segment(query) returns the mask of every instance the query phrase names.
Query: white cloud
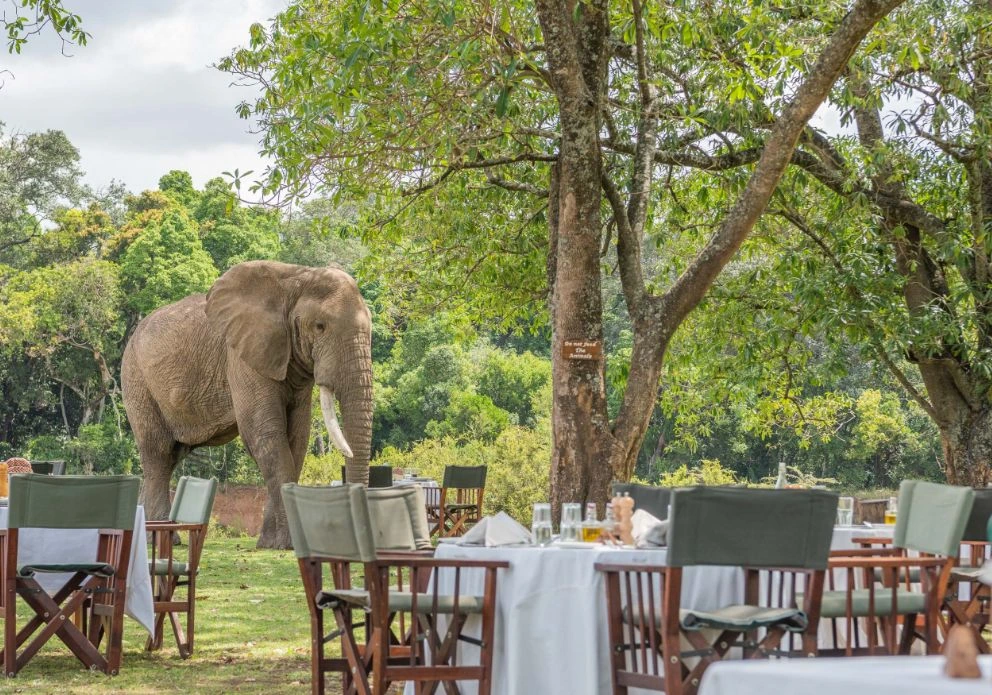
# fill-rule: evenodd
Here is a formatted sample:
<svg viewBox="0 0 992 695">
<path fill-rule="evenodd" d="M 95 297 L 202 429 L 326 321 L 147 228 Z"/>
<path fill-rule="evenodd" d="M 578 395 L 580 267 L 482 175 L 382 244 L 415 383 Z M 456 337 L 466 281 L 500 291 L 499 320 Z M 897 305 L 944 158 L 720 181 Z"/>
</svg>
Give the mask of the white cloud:
<svg viewBox="0 0 992 695">
<path fill-rule="evenodd" d="M 287 0 L 180 0 L 172 3 L 125 0 L 76 0 L 71 6 L 92 36 L 87 46 L 71 48 L 72 58 L 62 57 L 57 39 L 50 35 L 30 42 L 23 55 L 0 58 L 0 65 L 14 72 L 0 91 L 0 117 L 10 130 L 28 132 L 49 129 L 63 129 L 82 153 L 82 166 L 91 185 L 102 186 L 112 178 L 124 181 L 133 191 L 156 186 L 160 175 L 175 167 L 189 170 L 198 184 L 226 169 L 262 169 L 257 153 L 257 136 L 247 133 L 248 123 L 236 117 L 234 107 L 250 94 L 229 86 L 230 78 L 208 66 L 247 40 L 250 23 L 266 20 L 285 6 Z"/>
</svg>

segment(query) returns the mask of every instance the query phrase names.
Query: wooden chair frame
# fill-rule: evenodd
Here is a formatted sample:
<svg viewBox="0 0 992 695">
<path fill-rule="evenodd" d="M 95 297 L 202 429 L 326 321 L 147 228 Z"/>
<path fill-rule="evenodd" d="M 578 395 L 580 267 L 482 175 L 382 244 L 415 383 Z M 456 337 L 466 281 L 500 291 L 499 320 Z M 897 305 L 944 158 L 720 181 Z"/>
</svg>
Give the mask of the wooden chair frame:
<svg viewBox="0 0 992 695">
<path fill-rule="evenodd" d="M 941 626 L 944 636 L 953 625 L 964 625 L 973 631 L 976 646 L 981 654 L 990 654 L 992 650 L 982 633 L 992 622 L 992 587 L 975 579 L 966 580 L 957 578 L 952 571 L 942 605 Z M 989 559 L 992 545 L 985 541 L 962 541 L 962 546 L 968 549 L 967 565 L 962 563 L 959 556 L 958 567 L 976 569 Z M 969 587 L 969 599 L 960 599 L 961 587 L 965 585 Z"/>
<path fill-rule="evenodd" d="M 351 563 L 330 558 L 298 558 L 299 565 L 311 618 L 311 673 L 312 693 L 326 693 L 326 672 L 340 672 L 344 694 L 384 695 L 394 681 L 415 681 L 416 693 L 433 694 L 442 685 L 446 693 L 458 692 L 456 680 L 478 680 L 480 695 L 488 695 L 491 689 L 491 671 L 495 613 L 496 571 L 509 566 L 506 562 L 459 560 L 439 560 L 415 553 L 380 553 L 375 561 L 364 565 L 365 585 L 371 601 L 367 609 L 342 601 L 337 602 L 329 609 L 335 620 L 334 629 L 326 633 L 325 610 L 316 604 L 326 576 L 336 590 L 351 589 Z M 482 612 L 482 636 L 479 641 L 461 633 L 468 615 L 458 611 L 462 569 L 482 570 L 486 573 Z M 440 611 L 437 583 L 429 590 L 431 573 L 442 568 L 455 571 L 454 609 L 449 612 Z M 481 648 L 480 665 L 464 666 L 455 663 L 457 643 L 461 640 L 475 644 Z M 398 591 L 404 590 L 409 591 L 415 586 L 412 609 L 408 614 L 389 609 L 391 585 Z M 335 639 L 341 640 L 341 657 L 327 657 L 323 646 Z M 420 596 L 429 597 L 429 607 L 417 606 Z M 354 620 L 357 612 L 364 612 L 364 622 Z M 358 628 L 364 628 L 364 639 L 359 638 Z"/>
<path fill-rule="evenodd" d="M 150 567 L 155 568 L 159 562 L 164 560 L 166 564 L 166 574 L 159 574 L 153 570 L 151 578 L 155 618 L 154 629 L 146 644 L 147 651 L 161 649 L 164 639 L 164 621 L 168 617 L 181 658 L 186 659 L 191 655 L 194 647 L 196 592 L 196 584 L 200 558 L 209 524 L 192 524 L 164 521 L 149 521 L 145 526 L 151 537 Z M 187 534 L 186 574 L 175 571 L 175 540 L 179 533 Z M 179 588 L 184 588 L 185 598 L 177 600 L 176 593 Z M 178 614 L 185 614 L 186 618 L 184 630 Z"/>
<path fill-rule="evenodd" d="M 904 549 L 887 547 L 860 547 L 862 548 L 831 551 L 826 591 L 835 591 L 835 572 L 843 572 L 846 579 L 846 615 L 843 619 L 847 635 L 844 647 L 838 647 L 838 618 L 823 618 L 829 622 L 834 647 L 818 649 L 819 656 L 888 655 L 909 654 L 913 642 L 919 638 L 925 643 L 927 654 L 940 653 L 938 630 L 940 623 L 939 614 L 955 559 L 923 554 L 917 557 L 909 557 Z M 920 592 L 926 596 L 923 613 L 898 613 L 898 590 L 912 588 L 911 572 L 914 568 L 919 570 Z M 853 616 L 853 591 L 865 589 L 869 592 L 868 615 Z M 875 604 L 884 599 L 894 607 L 890 615 L 878 615 Z M 861 545 L 887 545 L 892 539 L 854 539 Z M 866 636 L 867 644 L 861 645 L 861 626 Z M 902 634 L 897 630 L 901 624 Z M 877 581 L 880 572 L 882 581 Z"/>
<path fill-rule="evenodd" d="M 4 621 L 4 648 L 0 652 L 6 677 L 14 677 L 51 637 L 57 636 L 85 667 L 116 676 L 121 666 L 124 606 L 133 532 L 129 530 L 100 529 L 96 562 L 106 563 L 114 568 L 114 576 L 107 577 L 75 571 L 54 595 L 49 595 L 33 577 L 19 576 L 17 570 L 19 529 L 0 529 L 0 600 Z M 17 628 L 17 596 L 21 597 L 35 613 L 21 629 Z M 86 626 L 78 627 L 70 618 L 88 604 Z M 108 639 L 105 653 L 100 652 L 99 647 L 104 636 Z"/>
<path fill-rule="evenodd" d="M 795 633 L 775 626 L 758 630 L 723 629 L 710 641 L 700 631 L 683 629 L 680 617 L 682 567 L 674 567 L 596 563 L 596 569 L 605 573 L 609 640 L 612 665 L 613 695 L 626 695 L 630 687 L 659 690 L 671 695 L 694 695 L 698 690 L 703 673 L 711 663 L 723 659 L 732 648 L 739 647 L 746 658 L 757 659 L 772 656 L 811 656 L 815 655 L 820 601 L 825 571 L 790 568 L 745 568 L 745 604 L 787 608 L 799 590 L 804 588 L 804 608 L 809 623 L 801 634 L 798 649 L 794 643 Z M 760 591 L 762 574 L 765 579 L 765 592 Z M 682 640 L 688 643 L 689 649 L 682 649 Z"/>
<path fill-rule="evenodd" d="M 449 484 L 448 476 L 452 469 L 460 468 L 449 466 L 445 473 L 445 478 L 440 491 L 434 524 L 430 533 L 442 537 L 453 537 L 463 535 L 469 527 L 481 519 L 485 487 L 485 470 L 482 466 L 482 486 L 465 486 Z"/>
</svg>

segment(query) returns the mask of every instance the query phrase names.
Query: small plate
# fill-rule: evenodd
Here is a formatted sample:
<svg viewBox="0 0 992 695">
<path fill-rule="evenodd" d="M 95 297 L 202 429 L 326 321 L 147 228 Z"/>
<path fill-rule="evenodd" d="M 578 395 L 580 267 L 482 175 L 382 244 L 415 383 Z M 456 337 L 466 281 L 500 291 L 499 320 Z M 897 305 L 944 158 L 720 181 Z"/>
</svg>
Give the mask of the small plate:
<svg viewBox="0 0 992 695">
<path fill-rule="evenodd" d="M 555 547 L 574 549 L 580 549 L 605 548 L 606 545 L 595 542 L 565 541 L 558 541 L 551 544 Z"/>
</svg>

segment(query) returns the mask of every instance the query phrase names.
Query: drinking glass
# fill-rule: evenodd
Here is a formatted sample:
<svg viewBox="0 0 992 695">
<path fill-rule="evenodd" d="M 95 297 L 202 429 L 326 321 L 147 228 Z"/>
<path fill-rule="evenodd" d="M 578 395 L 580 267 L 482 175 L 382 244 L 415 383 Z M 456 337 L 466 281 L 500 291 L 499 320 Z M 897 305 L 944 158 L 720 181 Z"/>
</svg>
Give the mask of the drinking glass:
<svg viewBox="0 0 992 695">
<path fill-rule="evenodd" d="M 561 541 L 581 541 L 581 533 L 582 508 L 580 503 L 565 503 L 562 508 L 561 527 Z"/>
<path fill-rule="evenodd" d="M 840 526 L 849 526 L 853 525 L 854 502 L 854 497 L 841 497 L 838 499 L 837 514 L 837 524 Z"/>
<path fill-rule="evenodd" d="M 546 546 L 551 542 L 552 534 L 551 505 L 548 503 L 535 503 L 533 508 L 532 529 L 532 538 L 535 545 L 542 546 Z"/>
<path fill-rule="evenodd" d="M 889 497 L 884 519 L 885 524 L 895 524 L 897 515 L 898 499 L 897 497 Z"/>
</svg>

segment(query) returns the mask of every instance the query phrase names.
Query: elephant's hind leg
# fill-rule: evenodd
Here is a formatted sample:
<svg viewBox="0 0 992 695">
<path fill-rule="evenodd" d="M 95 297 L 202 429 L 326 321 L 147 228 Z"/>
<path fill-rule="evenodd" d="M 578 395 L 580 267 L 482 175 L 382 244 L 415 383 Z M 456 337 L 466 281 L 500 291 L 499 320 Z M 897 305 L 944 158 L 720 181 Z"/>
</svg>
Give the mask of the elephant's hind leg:
<svg viewBox="0 0 992 695">
<path fill-rule="evenodd" d="M 142 499 L 147 519 L 167 519 L 170 506 L 169 485 L 172 473 L 175 467 L 189 449 L 175 441 L 156 404 L 133 366 L 126 363 L 122 369 L 124 388 L 124 403 L 136 442 L 143 474 Z"/>
</svg>

